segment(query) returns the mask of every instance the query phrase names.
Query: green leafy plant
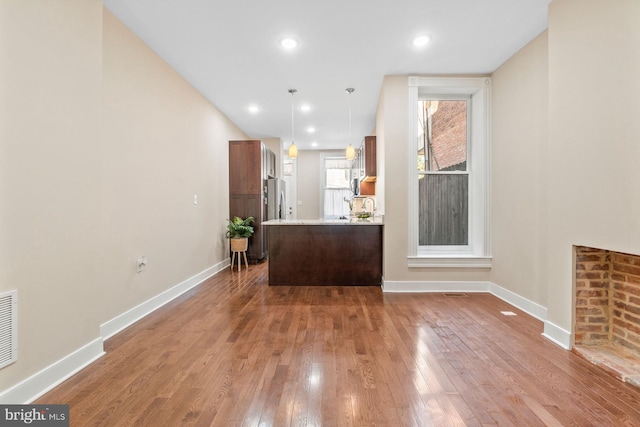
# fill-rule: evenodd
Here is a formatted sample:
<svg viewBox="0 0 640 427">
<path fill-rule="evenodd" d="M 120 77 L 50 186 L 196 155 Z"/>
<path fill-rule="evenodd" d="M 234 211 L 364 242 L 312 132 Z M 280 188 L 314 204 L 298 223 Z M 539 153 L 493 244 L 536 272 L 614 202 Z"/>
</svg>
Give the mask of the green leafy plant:
<svg viewBox="0 0 640 427">
<path fill-rule="evenodd" d="M 254 232 L 254 228 L 248 224 L 254 223 L 254 217 L 249 217 L 243 220 L 243 219 L 239 217 L 235 217 L 231 220 L 228 220 L 226 238 L 247 238 L 251 236 Z"/>
</svg>

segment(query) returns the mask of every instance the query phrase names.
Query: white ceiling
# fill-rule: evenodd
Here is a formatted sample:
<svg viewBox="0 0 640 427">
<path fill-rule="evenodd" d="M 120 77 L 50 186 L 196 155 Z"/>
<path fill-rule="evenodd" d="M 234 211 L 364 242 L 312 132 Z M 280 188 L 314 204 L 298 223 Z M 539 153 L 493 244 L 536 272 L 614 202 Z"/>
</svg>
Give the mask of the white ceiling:
<svg viewBox="0 0 640 427">
<path fill-rule="evenodd" d="M 291 96 L 287 89 L 296 88 L 295 105 L 307 103 L 313 108 L 307 114 L 295 109 L 295 141 L 300 149 L 313 149 L 311 142 L 317 142 L 317 149 L 345 148 L 348 144 L 348 125 L 349 99 L 344 89 L 352 86 L 356 90 L 351 96 L 353 145 L 357 147 L 364 136 L 370 134 L 375 126 L 375 114 L 383 76 L 398 74 L 483 74 L 492 72 L 547 27 L 547 7 L 551 0 L 325 0 L 312 2 L 305 0 L 104 0 L 104 5 L 182 76 L 252 138 L 280 137 L 287 146 L 291 139 Z M 283 51 L 278 42 L 285 35 L 295 35 L 301 45 L 292 52 Z M 417 49 L 410 42 L 419 34 L 428 34 L 432 40 L 425 48 Z M 261 109 L 256 115 L 247 110 L 252 103 Z M 304 130 L 312 125 L 318 130 L 312 135 Z"/>
</svg>

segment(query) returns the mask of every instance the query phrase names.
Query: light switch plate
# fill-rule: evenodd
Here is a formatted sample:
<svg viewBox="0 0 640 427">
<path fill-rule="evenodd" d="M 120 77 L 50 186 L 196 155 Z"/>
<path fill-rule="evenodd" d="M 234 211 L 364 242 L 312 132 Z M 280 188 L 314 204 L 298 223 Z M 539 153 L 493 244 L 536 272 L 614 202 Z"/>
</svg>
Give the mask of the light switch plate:
<svg viewBox="0 0 640 427">
<path fill-rule="evenodd" d="M 136 261 L 137 267 L 137 273 L 139 273 L 143 271 L 145 266 L 147 265 L 147 258 L 148 257 L 144 256 L 140 258 L 139 257 Z"/>
</svg>

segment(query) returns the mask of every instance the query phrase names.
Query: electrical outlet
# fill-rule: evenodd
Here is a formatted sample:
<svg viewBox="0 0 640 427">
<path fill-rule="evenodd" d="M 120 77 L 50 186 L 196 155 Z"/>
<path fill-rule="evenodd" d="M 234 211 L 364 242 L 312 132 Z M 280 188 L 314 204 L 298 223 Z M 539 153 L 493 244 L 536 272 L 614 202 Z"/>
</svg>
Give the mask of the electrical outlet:
<svg viewBox="0 0 640 427">
<path fill-rule="evenodd" d="M 142 257 L 137 259 L 137 271 L 138 273 L 143 271 L 147 263 L 147 259 L 146 256 L 144 256 Z"/>
<path fill-rule="evenodd" d="M 198 204 L 198 197 L 199 196 L 195 195 L 193 197 L 193 204 L 196 205 Z"/>
</svg>

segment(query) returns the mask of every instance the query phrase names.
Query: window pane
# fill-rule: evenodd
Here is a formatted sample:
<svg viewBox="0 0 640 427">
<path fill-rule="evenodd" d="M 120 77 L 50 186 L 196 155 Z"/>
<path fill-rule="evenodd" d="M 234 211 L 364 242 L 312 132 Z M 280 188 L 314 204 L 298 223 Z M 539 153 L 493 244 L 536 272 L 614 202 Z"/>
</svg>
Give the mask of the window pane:
<svg viewBox="0 0 640 427">
<path fill-rule="evenodd" d="M 467 100 L 420 100 L 418 104 L 418 171 L 467 171 Z"/>
<path fill-rule="evenodd" d="M 286 176 L 293 176 L 293 163 L 289 161 L 288 162 L 284 162 L 283 167 L 283 175 Z"/>
<path fill-rule="evenodd" d="M 348 189 L 350 188 L 350 169 L 326 169 L 326 188 L 343 189 L 345 188 Z"/>
<path fill-rule="evenodd" d="M 441 245 L 445 246 L 456 245 L 468 245 L 468 188 L 469 176 L 465 174 L 428 174 L 419 176 L 419 245 Z"/>
</svg>

